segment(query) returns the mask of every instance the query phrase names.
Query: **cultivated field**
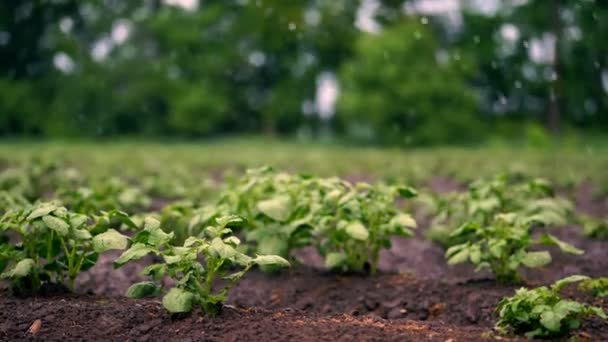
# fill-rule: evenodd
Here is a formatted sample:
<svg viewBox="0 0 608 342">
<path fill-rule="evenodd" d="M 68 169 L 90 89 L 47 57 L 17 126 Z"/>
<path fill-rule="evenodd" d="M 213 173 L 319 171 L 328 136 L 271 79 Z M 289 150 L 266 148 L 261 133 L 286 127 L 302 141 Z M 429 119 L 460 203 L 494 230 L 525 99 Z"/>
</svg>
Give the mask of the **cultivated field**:
<svg viewBox="0 0 608 342">
<path fill-rule="evenodd" d="M 288 340 L 407 340 L 468 341 L 485 339 L 539 337 L 608 340 L 608 300 L 608 154 L 605 148 L 534 150 L 496 148 L 393 150 L 276 142 L 261 140 L 228 140 L 197 144 L 158 144 L 139 142 L 122 142 L 102 144 L 34 143 L 3 143 L 0 147 L 0 287 L 0 340 Z"/>
</svg>

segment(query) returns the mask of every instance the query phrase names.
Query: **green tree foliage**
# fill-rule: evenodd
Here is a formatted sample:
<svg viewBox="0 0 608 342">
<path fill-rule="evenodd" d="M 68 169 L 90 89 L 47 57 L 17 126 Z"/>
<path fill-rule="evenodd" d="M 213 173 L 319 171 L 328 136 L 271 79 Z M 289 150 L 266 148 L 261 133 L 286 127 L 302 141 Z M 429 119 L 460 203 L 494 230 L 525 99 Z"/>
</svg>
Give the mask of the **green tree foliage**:
<svg viewBox="0 0 608 342">
<path fill-rule="evenodd" d="M 495 122 L 516 132 L 539 136 L 538 123 L 521 127 L 522 122 L 533 121 L 564 130 L 570 127 L 600 131 L 608 125 L 606 87 L 607 66 L 605 37 L 608 33 L 608 8 L 605 2 L 556 0 L 501 3 L 495 12 L 480 12 L 464 5 L 461 24 L 450 23 L 442 16 L 418 17 L 418 12 L 403 13 L 404 1 L 380 0 L 373 15 L 380 30 L 375 34 L 365 33 L 355 25 L 361 12 L 362 0 L 308 1 L 253 0 L 225 1 L 199 1 L 197 8 L 187 9 L 161 1 L 129 2 L 90 0 L 77 1 L 7 0 L 0 7 L 0 136 L 112 136 L 123 135 L 201 137 L 230 133 L 292 134 L 309 127 L 313 133 L 323 127 L 313 105 L 319 76 L 328 71 L 337 74 L 342 92 L 335 129 L 373 143 L 414 144 L 460 142 L 481 137 L 481 121 Z M 530 59 L 533 44 L 544 37 L 556 37 L 557 58 L 546 63 Z M 516 28 L 518 37 L 512 41 L 504 41 L 504 28 Z"/>
<path fill-rule="evenodd" d="M 350 136 L 395 144 L 422 144 L 464 141 L 476 138 L 480 134 L 469 134 L 481 125 L 475 119 L 475 97 L 465 83 L 468 66 L 463 55 L 457 63 L 439 60 L 436 56 L 439 47 L 432 34 L 424 25 L 411 20 L 406 20 L 379 34 L 367 34 L 362 36 L 357 43 L 355 57 L 344 65 L 340 72 L 343 93 L 339 101 L 338 114 L 340 122 Z"/>
</svg>

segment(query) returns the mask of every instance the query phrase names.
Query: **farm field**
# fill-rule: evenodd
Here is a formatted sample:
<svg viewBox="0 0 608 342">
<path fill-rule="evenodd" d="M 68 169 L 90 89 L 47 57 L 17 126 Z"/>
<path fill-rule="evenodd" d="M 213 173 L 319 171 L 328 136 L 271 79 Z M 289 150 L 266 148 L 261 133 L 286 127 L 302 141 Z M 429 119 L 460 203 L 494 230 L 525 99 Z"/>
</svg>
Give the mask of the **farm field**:
<svg viewBox="0 0 608 342">
<path fill-rule="evenodd" d="M 561 297 L 598 310 L 569 322 L 577 313 L 566 314 L 553 331 L 545 318 L 522 328 L 496 329 L 499 302 L 521 288 L 535 289 L 576 274 L 596 279 L 608 276 L 608 152 L 605 148 L 534 150 L 519 148 L 447 148 L 404 150 L 234 139 L 195 144 L 157 144 L 146 142 L 86 143 L 36 143 L 8 142 L 0 144 L 0 266 L 2 272 L 0 306 L 0 340 L 259 340 L 396 340 L 474 341 L 506 338 L 525 339 L 524 333 L 541 327 L 549 338 L 579 338 L 583 340 L 608 340 L 608 322 L 598 311 L 608 311 L 608 284 L 592 288 L 588 280 L 579 279 L 559 291 Z M 196 276 L 208 276 L 212 268 L 218 275 L 206 291 L 219 291 L 230 284 L 224 297 L 202 296 Z M 162 296 L 171 288 L 194 294 L 170 301 Z M 125 298 L 127 292 L 147 295 L 141 299 Z M 33 260 L 28 267 L 16 267 L 24 260 Z M 151 280 L 135 290 L 131 285 Z M 257 255 L 279 255 L 264 259 Z"/>
</svg>

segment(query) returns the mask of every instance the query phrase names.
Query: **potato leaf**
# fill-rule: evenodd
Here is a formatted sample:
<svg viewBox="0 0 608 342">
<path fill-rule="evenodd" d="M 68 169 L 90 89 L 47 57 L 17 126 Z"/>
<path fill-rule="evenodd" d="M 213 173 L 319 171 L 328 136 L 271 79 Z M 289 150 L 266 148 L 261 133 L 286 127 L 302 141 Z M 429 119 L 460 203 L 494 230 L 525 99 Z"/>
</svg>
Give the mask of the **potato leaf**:
<svg viewBox="0 0 608 342">
<path fill-rule="evenodd" d="M 369 236 L 369 232 L 367 229 L 361 222 L 356 221 L 354 222 L 348 223 L 344 229 L 347 234 L 354 239 L 358 240 L 363 241 L 367 240 Z"/>
<path fill-rule="evenodd" d="M 285 195 L 281 195 L 270 199 L 258 202 L 257 208 L 260 212 L 276 221 L 283 222 L 287 220 L 291 214 L 291 201 L 289 197 Z"/>
<path fill-rule="evenodd" d="M 179 313 L 190 312 L 192 309 L 193 303 L 195 296 L 193 293 L 176 287 L 174 287 L 163 297 L 162 301 L 163 307 L 172 313 Z"/>
<path fill-rule="evenodd" d="M 102 234 L 96 235 L 93 239 L 93 245 L 94 249 L 97 253 L 101 253 L 105 252 L 109 250 L 123 250 L 127 248 L 128 244 L 128 238 L 124 235 L 113 229 L 111 229 Z"/>
<path fill-rule="evenodd" d="M 550 253 L 546 251 L 540 251 L 536 252 L 527 252 L 525 256 L 522 260 L 522 263 L 526 266 L 530 268 L 534 268 L 539 267 L 546 265 L 550 263 L 552 259 Z"/>
<path fill-rule="evenodd" d="M 160 286 L 157 286 L 154 282 L 150 281 L 145 281 L 143 282 L 135 283 L 128 288 L 126 292 L 126 297 L 136 299 L 140 298 L 156 296 L 160 293 Z"/>
<path fill-rule="evenodd" d="M 35 264 L 35 260 L 28 258 L 21 260 L 6 272 L 2 273 L 1 278 L 22 278 L 28 276 L 34 270 Z"/>
<path fill-rule="evenodd" d="M 62 219 L 49 215 L 47 215 L 42 217 L 43 222 L 51 229 L 61 236 L 67 236 L 69 232 L 69 228 L 70 228 L 69 224 Z"/>
</svg>

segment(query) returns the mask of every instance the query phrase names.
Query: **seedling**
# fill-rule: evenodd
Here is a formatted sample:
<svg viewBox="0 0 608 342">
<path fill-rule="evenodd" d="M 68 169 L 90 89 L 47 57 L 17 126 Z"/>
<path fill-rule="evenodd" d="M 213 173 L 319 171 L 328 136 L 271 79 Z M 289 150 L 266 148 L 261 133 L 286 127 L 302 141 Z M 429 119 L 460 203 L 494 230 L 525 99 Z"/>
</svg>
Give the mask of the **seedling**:
<svg viewBox="0 0 608 342">
<path fill-rule="evenodd" d="M 594 279 L 587 279 L 582 281 L 579 286 L 579 289 L 584 291 L 591 292 L 594 296 L 599 297 L 608 297 L 608 277 L 601 277 Z"/>
<path fill-rule="evenodd" d="M 166 292 L 162 301 L 164 307 L 171 313 L 189 312 L 195 307 L 199 307 L 207 314 L 217 314 L 222 302 L 226 299 L 228 290 L 237 283 L 250 268 L 256 265 L 263 266 L 288 267 L 289 263 L 284 259 L 275 255 L 259 255 L 253 258 L 238 251 L 239 239 L 232 235 L 232 231 L 229 227 L 243 225 L 243 219 L 237 216 L 227 216 L 216 218 L 216 225 L 205 228 L 204 233 L 205 237 L 188 237 L 181 247 L 170 244 L 174 233 L 165 233 L 160 227 L 160 221 L 150 218 L 145 221 L 143 230 L 137 233 L 130 248 L 123 253 L 115 262 L 115 268 L 120 267 L 129 262 L 138 260 L 149 254 L 159 255 L 163 261 L 149 266 L 142 271 L 142 275 L 148 276 L 153 280 L 133 284 L 127 291 L 126 295 L 131 298 L 139 298 L 156 295 L 162 292 L 160 282 L 166 275 L 175 281 L 175 285 Z M 222 279 L 224 283 L 220 290 L 214 289 L 217 279 Z M 200 262 L 200 256 L 204 261 Z"/>
<path fill-rule="evenodd" d="M 558 281 L 550 287 L 541 287 L 533 289 L 519 288 L 514 296 L 502 299 L 499 303 L 497 309 L 500 318 L 496 325 L 496 329 L 502 333 L 513 332 L 517 334 L 524 334 L 528 337 L 555 337 L 567 335 L 571 331 L 580 328 L 580 319 L 586 316 L 595 315 L 604 319 L 608 318 L 602 309 L 572 300 L 561 299 L 559 292 L 565 285 L 589 279 L 586 276 L 574 275 Z"/>
<path fill-rule="evenodd" d="M 380 250 L 391 246 L 391 237 L 396 236 L 409 237 L 413 235 L 412 229 L 416 229 L 416 222 L 410 214 L 401 213 L 396 209 L 394 204 L 398 196 L 410 198 L 416 195 L 414 189 L 382 186 L 373 186 L 366 183 L 359 183 L 353 186 L 345 181 L 340 186 L 333 189 L 324 199 L 317 219 L 313 221 L 315 241 L 320 254 L 325 257 L 325 267 L 342 271 L 362 271 L 369 264 L 371 275 L 376 273 Z"/>
<path fill-rule="evenodd" d="M 596 239 L 608 240 L 608 219 L 598 219 L 590 216 L 582 215 L 580 218 L 583 228 L 583 232 L 585 236 Z"/>
<path fill-rule="evenodd" d="M 0 230 L 12 232 L 18 236 L 18 243 L 11 244 L 8 240 L 0 242 L 0 277 L 10 279 L 13 289 L 20 291 L 30 291 L 37 293 L 40 289 L 42 284 L 47 282 L 63 284 L 67 281 L 70 289 L 73 290 L 75 280 L 79 273 L 85 271 L 95 265 L 99 254 L 112 249 L 124 249 L 127 245 L 127 237 L 114 230 L 105 228 L 87 216 L 70 212 L 66 208 L 53 203 L 41 203 L 24 209 L 10 210 L 0 219 Z"/>
<path fill-rule="evenodd" d="M 476 270 L 490 268 L 500 283 L 518 283 L 521 279 L 517 271 L 521 265 L 530 268 L 543 266 L 551 262 L 551 254 L 547 251 L 529 251 L 530 247 L 536 245 L 552 245 L 557 246 L 564 252 L 578 255 L 584 252 L 558 239 L 550 234 L 542 234 L 539 239 L 534 240 L 531 235 L 531 226 L 534 222 L 525 217 L 520 217 L 513 213 L 496 215 L 495 219 L 486 227 L 477 222 L 469 222 L 464 224 L 452 233 L 452 237 L 466 241 L 466 242 L 447 248 L 446 255 L 449 264 L 456 264 L 469 261 L 476 266 Z"/>
<path fill-rule="evenodd" d="M 454 229 L 468 222 L 473 222 L 483 226 L 488 226 L 493 222 L 496 215 L 503 213 L 513 213 L 520 217 L 525 217 L 528 221 L 547 226 L 560 226 L 566 224 L 572 215 L 572 204 L 563 198 L 554 197 L 554 192 L 548 181 L 541 179 L 523 180 L 517 177 L 503 175 L 489 181 L 479 180 L 473 183 L 469 188 L 468 192 L 435 197 L 432 205 L 435 215 L 426 236 L 446 248 L 466 242 L 456 235 L 451 235 Z"/>
</svg>

